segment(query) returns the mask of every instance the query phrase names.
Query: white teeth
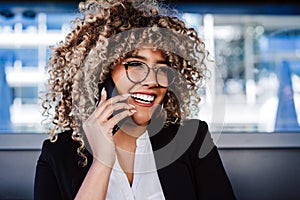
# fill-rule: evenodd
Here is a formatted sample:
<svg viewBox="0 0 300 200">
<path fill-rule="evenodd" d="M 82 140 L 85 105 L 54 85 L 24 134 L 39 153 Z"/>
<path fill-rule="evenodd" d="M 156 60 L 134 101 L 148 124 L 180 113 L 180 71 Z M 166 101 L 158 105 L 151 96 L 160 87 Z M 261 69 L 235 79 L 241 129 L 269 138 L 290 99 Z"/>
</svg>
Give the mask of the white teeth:
<svg viewBox="0 0 300 200">
<path fill-rule="evenodd" d="M 137 100 L 139 100 L 139 102 L 146 103 L 144 102 L 145 100 L 148 104 L 148 102 L 152 102 L 153 101 L 155 97 L 154 95 L 140 94 L 132 94 L 132 97 L 136 99 Z"/>
<path fill-rule="evenodd" d="M 135 99 L 135 101 L 146 104 L 150 104 L 152 102 L 148 102 L 137 99 Z"/>
</svg>

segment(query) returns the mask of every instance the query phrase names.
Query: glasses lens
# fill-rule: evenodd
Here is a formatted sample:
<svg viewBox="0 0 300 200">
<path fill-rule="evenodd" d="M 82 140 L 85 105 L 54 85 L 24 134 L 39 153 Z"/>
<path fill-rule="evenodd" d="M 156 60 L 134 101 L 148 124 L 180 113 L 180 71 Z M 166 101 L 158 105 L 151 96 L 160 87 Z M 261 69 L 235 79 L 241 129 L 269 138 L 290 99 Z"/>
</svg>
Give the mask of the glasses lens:
<svg viewBox="0 0 300 200">
<path fill-rule="evenodd" d="M 172 84 L 173 84 L 175 77 L 175 73 L 174 69 L 168 66 L 163 66 L 165 67 L 159 67 L 157 70 L 157 80 L 159 85 L 165 87 L 167 87 L 171 85 Z"/>
<path fill-rule="evenodd" d="M 132 61 L 126 63 L 128 77 L 132 82 L 137 83 L 141 82 L 146 79 L 150 69 L 145 63 L 137 61 Z M 157 82 L 160 86 L 165 87 L 167 87 L 174 83 L 175 77 L 175 70 L 172 68 L 166 65 L 167 66 L 157 66 L 156 69 L 156 76 Z"/>
<path fill-rule="evenodd" d="M 147 75 L 148 73 L 148 68 L 145 64 L 141 62 L 133 61 L 134 62 L 129 62 L 127 63 L 128 69 L 127 71 L 129 79 L 132 81 L 137 83 L 143 81 Z"/>
</svg>

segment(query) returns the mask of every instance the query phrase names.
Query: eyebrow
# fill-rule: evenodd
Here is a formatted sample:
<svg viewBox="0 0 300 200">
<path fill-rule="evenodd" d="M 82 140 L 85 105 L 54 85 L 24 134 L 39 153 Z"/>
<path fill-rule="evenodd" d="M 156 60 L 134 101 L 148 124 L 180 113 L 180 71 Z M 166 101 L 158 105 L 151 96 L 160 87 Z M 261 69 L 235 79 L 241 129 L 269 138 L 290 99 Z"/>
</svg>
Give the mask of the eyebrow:
<svg viewBox="0 0 300 200">
<path fill-rule="evenodd" d="M 126 59 L 133 58 L 140 59 L 144 61 L 147 61 L 147 58 L 143 56 L 137 55 L 131 55 L 125 58 Z M 163 60 L 159 60 L 155 63 L 160 64 L 167 64 L 167 61 Z"/>
</svg>

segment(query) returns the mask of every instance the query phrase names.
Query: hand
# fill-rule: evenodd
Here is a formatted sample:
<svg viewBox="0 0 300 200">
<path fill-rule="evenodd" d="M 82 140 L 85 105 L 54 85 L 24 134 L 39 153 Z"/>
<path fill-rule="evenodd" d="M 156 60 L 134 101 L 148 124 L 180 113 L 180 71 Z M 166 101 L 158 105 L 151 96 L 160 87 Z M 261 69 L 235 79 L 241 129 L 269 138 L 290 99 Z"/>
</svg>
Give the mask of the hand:
<svg viewBox="0 0 300 200">
<path fill-rule="evenodd" d="M 133 105 L 122 102 L 127 99 L 130 95 L 119 95 L 106 100 L 107 94 L 103 87 L 101 94 L 101 98 L 99 103 L 96 109 L 88 119 L 84 122 L 83 127 L 86 136 L 93 154 L 94 160 L 100 161 L 101 163 L 106 165 L 109 167 L 113 167 L 114 161 L 115 163 L 116 154 L 112 131 L 114 126 L 120 121 L 126 117 L 132 115 L 136 112 Z M 123 110 L 123 111 L 117 114 L 110 118 L 114 111 Z"/>
</svg>

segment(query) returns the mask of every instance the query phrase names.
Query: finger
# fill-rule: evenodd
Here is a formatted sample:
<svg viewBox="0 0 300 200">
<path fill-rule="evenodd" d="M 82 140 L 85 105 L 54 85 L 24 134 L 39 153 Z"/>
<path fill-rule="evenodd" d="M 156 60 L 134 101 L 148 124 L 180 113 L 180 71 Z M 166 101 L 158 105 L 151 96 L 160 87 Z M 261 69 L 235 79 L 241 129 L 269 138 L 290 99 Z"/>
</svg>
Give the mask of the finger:
<svg viewBox="0 0 300 200">
<path fill-rule="evenodd" d="M 109 126 L 113 127 L 118 123 L 125 118 L 129 116 L 132 116 L 135 112 L 136 114 L 136 110 L 132 109 L 130 110 L 126 110 L 119 113 L 115 115 L 110 119 L 109 119 L 107 123 L 109 124 Z"/>
<path fill-rule="evenodd" d="M 110 98 L 104 103 L 108 105 L 110 104 L 113 104 L 121 101 L 125 101 L 130 95 L 131 94 L 125 94 L 121 95 L 118 95 Z"/>
<path fill-rule="evenodd" d="M 106 108 L 103 112 L 98 115 L 96 115 L 96 118 L 101 119 L 106 119 L 106 120 L 112 115 L 114 111 L 116 111 L 124 109 L 131 110 L 129 109 L 134 109 L 135 107 L 134 105 L 125 103 L 114 103 L 116 104 L 112 104 L 106 107 Z"/>
<path fill-rule="evenodd" d="M 101 91 L 101 97 L 100 101 L 98 105 L 98 107 L 105 101 L 107 97 L 107 93 L 105 89 L 105 87 L 103 87 Z"/>
<path fill-rule="evenodd" d="M 102 104 L 97 107 L 95 115 L 97 116 L 101 115 L 103 111 L 107 109 L 107 107 L 112 105 L 120 101 L 123 101 L 127 99 L 130 95 L 131 94 L 122 94 L 124 95 L 119 95 L 111 98 L 107 100 L 104 100 Z"/>
<path fill-rule="evenodd" d="M 95 114 L 98 115 L 97 113 L 103 112 L 101 111 L 104 109 L 101 109 L 102 104 L 106 101 L 107 97 L 107 93 L 105 87 L 103 87 L 101 91 L 101 97 L 100 102 L 99 102 L 95 111 Z"/>
</svg>

